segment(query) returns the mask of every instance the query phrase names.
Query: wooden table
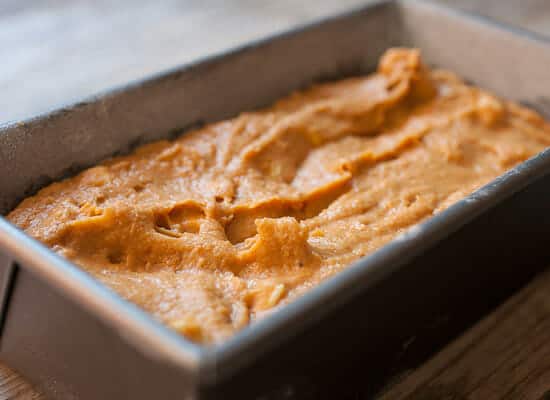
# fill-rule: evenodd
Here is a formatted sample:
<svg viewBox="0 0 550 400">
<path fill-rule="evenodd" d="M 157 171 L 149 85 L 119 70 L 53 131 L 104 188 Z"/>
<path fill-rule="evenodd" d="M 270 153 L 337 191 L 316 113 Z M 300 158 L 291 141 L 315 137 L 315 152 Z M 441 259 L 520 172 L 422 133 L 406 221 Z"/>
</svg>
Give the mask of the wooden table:
<svg viewBox="0 0 550 400">
<path fill-rule="evenodd" d="M 205 55 L 326 15 L 365 3 L 365 0 L 305 0 L 298 3 L 292 0 L 264 1 L 245 0 L 163 1 L 161 5 L 143 0 L 26 0 L 1 0 L 0 5 L 0 123 L 23 118 Z M 550 400 L 550 270 L 538 277 L 530 284 L 423 365 L 394 381 L 378 398 L 385 400 L 402 399 L 414 400 L 513 399 Z M 550 35 L 550 2 L 546 0 L 439 0 Z M 44 399 L 25 380 L 5 366 L 0 365 L 0 399 Z"/>
</svg>

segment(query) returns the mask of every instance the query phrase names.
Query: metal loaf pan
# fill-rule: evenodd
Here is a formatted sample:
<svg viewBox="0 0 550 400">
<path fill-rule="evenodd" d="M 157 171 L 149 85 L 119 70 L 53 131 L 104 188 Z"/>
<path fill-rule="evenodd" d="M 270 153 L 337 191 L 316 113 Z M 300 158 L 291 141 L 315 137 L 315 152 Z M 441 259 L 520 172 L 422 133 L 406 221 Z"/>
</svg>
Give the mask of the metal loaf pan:
<svg viewBox="0 0 550 400">
<path fill-rule="evenodd" d="M 201 347 L 186 341 L 2 219 L 0 223 L 0 300 L 2 323 L 0 357 L 55 399 L 104 399 L 303 398 L 331 392 L 323 383 L 358 377 L 366 393 L 397 366 L 413 365 L 519 287 L 550 261 L 550 246 L 546 243 L 550 233 L 550 153 L 546 151 L 521 165 L 317 287 L 293 303 L 215 347 Z M 19 200 L 46 184 L 141 143 L 176 135 L 197 124 L 223 119 L 267 104 L 297 88 L 319 80 L 372 71 L 384 50 L 393 46 L 419 46 L 428 62 L 456 71 L 459 75 L 508 99 L 541 106 L 550 92 L 550 48 L 544 40 L 473 17 L 421 2 L 386 1 L 187 66 L 25 122 L 2 127 L 0 134 L 0 213 L 6 214 Z M 334 393 L 343 393 L 348 385 L 339 384 Z"/>
</svg>

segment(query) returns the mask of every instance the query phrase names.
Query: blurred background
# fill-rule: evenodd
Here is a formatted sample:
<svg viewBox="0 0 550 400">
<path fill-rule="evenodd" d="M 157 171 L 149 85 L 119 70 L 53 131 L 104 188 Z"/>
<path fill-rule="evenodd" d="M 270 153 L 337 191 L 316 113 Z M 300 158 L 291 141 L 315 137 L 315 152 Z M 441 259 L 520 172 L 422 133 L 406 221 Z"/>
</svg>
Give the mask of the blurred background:
<svg viewBox="0 0 550 400">
<path fill-rule="evenodd" d="M 23 119 L 146 76 L 237 45 L 323 17 L 365 4 L 369 0 L 172 0 L 156 1 L 134 0 L 0 0 L 0 124 Z M 550 0 L 436 0 L 437 2 L 476 12 L 541 33 L 550 35 Z"/>
</svg>

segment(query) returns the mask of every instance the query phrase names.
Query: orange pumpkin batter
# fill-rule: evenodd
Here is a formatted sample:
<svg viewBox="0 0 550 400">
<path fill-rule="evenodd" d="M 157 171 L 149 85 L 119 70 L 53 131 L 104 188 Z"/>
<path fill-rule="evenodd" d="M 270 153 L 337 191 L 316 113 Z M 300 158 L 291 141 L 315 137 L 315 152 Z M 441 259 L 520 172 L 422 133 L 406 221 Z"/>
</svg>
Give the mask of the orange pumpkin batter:
<svg viewBox="0 0 550 400">
<path fill-rule="evenodd" d="M 289 302 L 359 258 L 379 248 L 406 229 L 438 212 L 550 145 L 550 127 L 537 114 L 464 83 L 450 72 L 427 70 L 416 50 L 392 49 L 383 56 L 376 74 L 318 85 L 292 95 L 263 110 L 245 113 L 233 119 L 212 124 L 171 142 L 163 141 L 143 146 L 130 155 L 112 159 L 77 176 L 49 186 L 22 202 L 7 218 L 14 223 L 84 269 L 122 295 L 194 341 L 205 343 L 218 343 L 280 305 Z"/>
</svg>

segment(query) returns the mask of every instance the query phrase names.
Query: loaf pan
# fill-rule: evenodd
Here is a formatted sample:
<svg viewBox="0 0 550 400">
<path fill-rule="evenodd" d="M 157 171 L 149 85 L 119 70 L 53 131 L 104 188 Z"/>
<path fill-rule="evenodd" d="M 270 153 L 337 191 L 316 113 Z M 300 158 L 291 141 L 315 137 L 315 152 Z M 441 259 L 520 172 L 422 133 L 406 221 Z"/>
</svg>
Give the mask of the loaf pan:
<svg viewBox="0 0 550 400">
<path fill-rule="evenodd" d="M 546 243 L 550 233 L 550 152 L 545 151 L 514 169 L 326 281 L 297 300 L 247 328 L 220 345 L 203 347 L 187 341 L 6 221 L 0 218 L 0 297 L 1 317 L 0 358 L 27 377 L 40 389 L 55 399 L 263 399 L 320 397 L 320 393 L 344 394 L 350 386 L 370 393 L 395 369 L 416 363 L 519 287 L 550 262 L 550 246 Z M 23 198 L 49 182 L 74 173 L 115 154 L 124 153 L 139 144 L 184 133 L 187 129 L 266 105 L 289 92 L 321 80 L 371 72 L 385 49 L 395 46 L 419 47 L 428 63 L 453 70 L 466 79 L 501 96 L 544 109 L 550 92 L 550 47 L 543 39 L 481 19 L 419 1 L 382 1 L 338 17 L 332 18 L 171 71 L 22 123 L 4 126 L 0 130 L 0 213 L 4 215 Z"/>
</svg>

